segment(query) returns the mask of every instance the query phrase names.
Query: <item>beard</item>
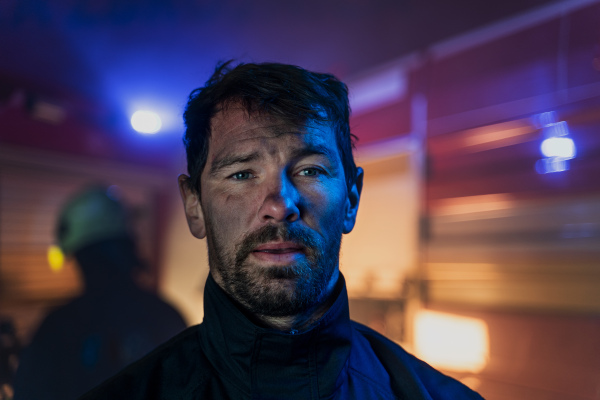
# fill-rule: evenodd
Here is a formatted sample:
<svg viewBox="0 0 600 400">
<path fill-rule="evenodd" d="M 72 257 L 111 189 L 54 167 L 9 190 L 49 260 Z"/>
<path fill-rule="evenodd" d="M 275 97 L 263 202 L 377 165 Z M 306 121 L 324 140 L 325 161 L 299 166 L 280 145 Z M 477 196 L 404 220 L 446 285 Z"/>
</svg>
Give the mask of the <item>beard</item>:
<svg viewBox="0 0 600 400">
<path fill-rule="evenodd" d="M 245 308 L 253 314 L 275 317 L 293 316 L 308 310 L 324 302 L 328 294 L 328 288 L 332 277 L 338 266 L 342 232 L 341 224 L 336 224 L 327 231 L 329 240 L 318 237 L 309 229 L 296 225 L 277 226 L 267 225 L 247 234 L 232 250 L 227 250 L 226 243 L 219 239 L 210 221 L 206 221 L 210 268 L 215 270 L 220 276 L 222 289 Z M 290 241 L 303 247 L 304 255 L 301 261 L 291 265 L 274 266 L 266 267 L 253 263 L 249 258 L 254 249 L 261 244 L 277 240 Z"/>
</svg>

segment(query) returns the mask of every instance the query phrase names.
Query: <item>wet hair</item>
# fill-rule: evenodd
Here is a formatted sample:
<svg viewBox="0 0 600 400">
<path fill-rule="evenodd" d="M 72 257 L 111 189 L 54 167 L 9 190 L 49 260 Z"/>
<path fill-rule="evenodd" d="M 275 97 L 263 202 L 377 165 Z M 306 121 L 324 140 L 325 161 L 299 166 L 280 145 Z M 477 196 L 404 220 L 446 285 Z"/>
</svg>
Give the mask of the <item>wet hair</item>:
<svg viewBox="0 0 600 400">
<path fill-rule="evenodd" d="M 233 61 L 218 64 L 213 74 L 204 86 L 191 92 L 183 117 L 186 128 L 183 140 L 186 151 L 189 179 L 188 183 L 197 194 L 200 189 L 200 177 L 207 161 L 212 118 L 220 111 L 233 104 L 241 104 L 249 115 L 265 115 L 275 117 L 296 125 L 302 125 L 310 122 L 327 125 L 332 129 L 336 136 L 337 145 L 344 170 L 348 191 L 354 183 L 357 171 L 352 152 L 356 138 L 350 131 L 349 122 L 350 111 L 347 86 L 331 74 L 312 72 L 296 66 L 276 63 L 241 63 L 233 67 Z"/>
</svg>

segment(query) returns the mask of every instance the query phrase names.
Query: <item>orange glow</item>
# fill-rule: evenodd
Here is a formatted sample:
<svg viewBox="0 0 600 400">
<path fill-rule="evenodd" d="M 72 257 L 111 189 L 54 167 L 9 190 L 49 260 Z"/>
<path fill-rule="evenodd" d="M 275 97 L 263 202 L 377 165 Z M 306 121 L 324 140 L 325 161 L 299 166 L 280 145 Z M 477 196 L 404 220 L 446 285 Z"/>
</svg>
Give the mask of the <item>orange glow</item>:
<svg viewBox="0 0 600 400">
<path fill-rule="evenodd" d="M 437 200 L 434 204 L 434 209 L 430 212 L 434 216 L 443 216 L 467 214 L 482 212 L 502 210 L 510 209 L 515 207 L 516 202 L 513 196 L 507 193 L 499 193 L 497 194 L 492 194 L 443 199 Z"/>
<path fill-rule="evenodd" d="M 531 140 L 531 133 L 536 131 L 527 125 L 510 129 L 487 131 L 478 130 L 477 133 L 471 134 L 465 137 L 463 144 L 467 148 L 472 147 L 476 147 L 470 151 L 481 151 L 513 145 Z"/>
<path fill-rule="evenodd" d="M 482 370 L 487 363 L 489 355 L 489 338 L 487 324 L 479 319 L 471 318 L 450 314 L 425 310 L 421 310 L 417 313 L 415 321 L 415 349 L 417 356 L 435 367 L 448 370 L 459 371 L 478 372 Z"/>
</svg>

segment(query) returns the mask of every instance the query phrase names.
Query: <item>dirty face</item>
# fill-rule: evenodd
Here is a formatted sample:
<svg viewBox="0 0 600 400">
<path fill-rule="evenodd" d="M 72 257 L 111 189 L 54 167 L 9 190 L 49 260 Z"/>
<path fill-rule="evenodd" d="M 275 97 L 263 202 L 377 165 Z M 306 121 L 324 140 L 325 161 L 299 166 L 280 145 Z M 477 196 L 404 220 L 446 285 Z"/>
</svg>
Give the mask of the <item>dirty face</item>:
<svg viewBox="0 0 600 400">
<path fill-rule="evenodd" d="M 348 190 L 334 132 L 327 125 L 311 124 L 297 126 L 272 117 L 258 115 L 250 116 L 241 108 L 229 107 L 213 117 L 207 164 L 201 176 L 200 198 L 189 191 L 185 202 L 190 228 L 197 237 L 208 237 L 210 271 L 214 279 L 227 293 L 253 313 L 270 316 L 285 316 L 298 314 L 318 305 L 331 293 L 339 275 L 338 265 L 341 234 L 350 232 L 354 226 L 360 193 L 360 184 Z"/>
</svg>

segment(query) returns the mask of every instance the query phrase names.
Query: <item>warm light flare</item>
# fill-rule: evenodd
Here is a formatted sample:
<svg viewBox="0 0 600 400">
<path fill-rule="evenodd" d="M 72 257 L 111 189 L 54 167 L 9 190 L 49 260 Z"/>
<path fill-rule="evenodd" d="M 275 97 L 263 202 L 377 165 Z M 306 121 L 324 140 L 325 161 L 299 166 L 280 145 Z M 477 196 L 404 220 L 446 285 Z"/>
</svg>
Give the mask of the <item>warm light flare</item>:
<svg viewBox="0 0 600 400">
<path fill-rule="evenodd" d="M 55 245 L 51 245 L 48 249 L 47 254 L 48 262 L 52 271 L 55 272 L 59 272 L 63 269 L 65 257 L 62 251 L 59 247 Z"/>
<path fill-rule="evenodd" d="M 482 320 L 444 313 L 425 310 L 417 312 L 415 323 L 415 349 L 418 357 L 438 368 L 447 370 L 477 372 L 481 371 L 487 363 L 489 355 L 489 340 L 487 324 Z"/>
</svg>

